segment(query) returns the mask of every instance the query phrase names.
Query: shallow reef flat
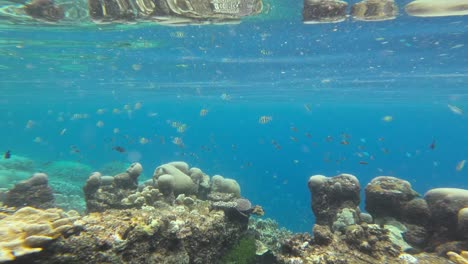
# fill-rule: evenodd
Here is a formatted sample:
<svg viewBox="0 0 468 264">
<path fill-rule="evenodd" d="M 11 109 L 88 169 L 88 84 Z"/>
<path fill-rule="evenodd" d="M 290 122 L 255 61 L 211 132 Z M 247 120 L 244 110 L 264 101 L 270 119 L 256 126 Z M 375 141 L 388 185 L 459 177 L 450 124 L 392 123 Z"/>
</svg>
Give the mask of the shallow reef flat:
<svg viewBox="0 0 468 264">
<path fill-rule="evenodd" d="M 57 207 L 46 173 L 34 173 L 29 179 L 19 182 L 1 196 L 0 219 L 0 263 L 247 263 L 413 263 L 467 263 L 468 235 L 468 190 L 448 188 L 431 189 L 423 197 L 412 189 L 409 182 L 390 176 L 375 177 L 365 188 L 365 212 L 360 212 L 361 186 L 356 176 L 346 174 L 330 177 L 315 175 L 310 177 L 308 184 L 311 195 L 311 208 L 317 220 L 310 233 L 295 234 L 279 226 L 274 220 L 260 218 L 264 213 L 261 206 L 255 205 L 241 195 L 241 187 L 235 180 L 219 175 L 209 176 L 199 168 L 191 167 L 185 162 L 178 161 L 160 165 L 156 168 L 151 179 L 144 182 L 137 181 L 143 169 L 140 163 L 133 163 L 124 171 L 112 176 L 93 171 L 84 184 L 83 189 L 86 212 L 81 214 L 73 210 L 66 211 Z"/>
</svg>

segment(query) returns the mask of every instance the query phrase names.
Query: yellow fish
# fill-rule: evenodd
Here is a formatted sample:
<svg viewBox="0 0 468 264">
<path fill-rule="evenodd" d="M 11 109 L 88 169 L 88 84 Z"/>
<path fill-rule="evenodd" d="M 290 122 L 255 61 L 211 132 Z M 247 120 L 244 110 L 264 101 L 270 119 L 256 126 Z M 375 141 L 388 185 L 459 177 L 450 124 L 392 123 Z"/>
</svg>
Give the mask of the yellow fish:
<svg viewBox="0 0 468 264">
<path fill-rule="evenodd" d="M 263 125 L 264 124 L 266 124 L 272 121 L 272 116 L 260 116 L 259 120 L 258 121 L 259 123 Z"/>
<path fill-rule="evenodd" d="M 464 168 L 466 161 L 467 160 L 462 160 L 459 162 L 458 163 L 456 167 L 456 171 L 460 171 Z"/>
<path fill-rule="evenodd" d="M 182 138 L 178 137 L 174 137 L 176 138 L 173 138 L 172 143 L 173 143 L 178 146 L 183 146 L 183 143 Z"/>
<path fill-rule="evenodd" d="M 202 117 L 206 116 L 208 112 L 208 110 L 206 109 L 201 109 L 199 115 Z"/>
<path fill-rule="evenodd" d="M 182 126 L 177 127 L 177 132 L 182 133 L 184 133 L 186 131 L 187 127 L 187 125 L 185 124 L 180 125 Z"/>
</svg>

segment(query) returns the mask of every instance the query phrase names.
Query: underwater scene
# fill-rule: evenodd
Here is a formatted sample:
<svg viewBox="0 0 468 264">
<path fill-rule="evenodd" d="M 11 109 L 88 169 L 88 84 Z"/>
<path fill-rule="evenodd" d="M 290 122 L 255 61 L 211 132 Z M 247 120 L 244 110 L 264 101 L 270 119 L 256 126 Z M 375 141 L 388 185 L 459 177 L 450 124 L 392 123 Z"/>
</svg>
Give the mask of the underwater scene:
<svg viewBox="0 0 468 264">
<path fill-rule="evenodd" d="M 331 264 L 364 263 L 468 263 L 468 167 L 468 50 L 468 0 L 289 0 L 0 0 L 0 227 L 0 263 L 322 263 Z"/>
</svg>

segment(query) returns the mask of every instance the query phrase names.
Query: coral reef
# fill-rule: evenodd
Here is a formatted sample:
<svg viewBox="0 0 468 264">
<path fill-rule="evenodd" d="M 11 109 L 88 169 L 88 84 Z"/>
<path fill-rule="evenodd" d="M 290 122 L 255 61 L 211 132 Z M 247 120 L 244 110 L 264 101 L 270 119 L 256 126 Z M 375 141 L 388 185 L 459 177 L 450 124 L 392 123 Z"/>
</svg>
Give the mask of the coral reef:
<svg viewBox="0 0 468 264">
<path fill-rule="evenodd" d="M 138 177 L 142 171 L 142 166 L 138 163 L 132 163 L 125 172 L 112 176 L 103 176 L 98 172 L 93 172 L 86 182 L 83 188 L 88 212 L 101 212 L 110 209 L 119 209 L 130 208 L 133 204 L 128 201 L 131 195 L 136 193 L 138 188 Z M 123 199 L 128 199 L 124 201 Z"/>
<path fill-rule="evenodd" d="M 19 208 L 29 206 L 37 208 L 50 208 L 54 207 L 54 197 L 52 193 L 52 189 L 48 185 L 48 176 L 43 173 L 35 173 L 30 179 L 17 183 L 12 189 L 7 192 L 5 196 L 4 203 L 6 206 Z"/>
<path fill-rule="evenodd" d="M 25 207 L 20 209 L 12 214 L 0 213 L 0 262 L 10 261 L 21 257 L 25 257 L 30 254 L 40 252 L 56 239 L 58 239 L 61 235 L 65 235 L 74 228 L 72 224 L 78 217 L 78 213 L 72 211 L 65 213 L 60 209 L 53 208 L 45 210 L 36 209 L 31 207 Z"/>
<path fill-rule="evenodd" d="M 388 176 L 380 176 L 371 180 L 365 189 L 366 198 L 365 203 L 365 208 L 373 217 L 375 222 L 387 226 L 400 241 L 399 234 L 404 233 L 404 240 L 410 244 L 400 243 L 406 250 L 412 247 L 410 245 L 418 247 L 424 247 L 429 237 L 429 223 L 431 214 L 425 200 L 421 198 L 419 194 L 411 188 L 411 184 L 404 180 Z"/>
<path fill-rule="evenodd" d="M 278 224 L 270 219 L 262 220 L 251 216 L 264 214 L 263 209 L 241 196 L 240 187 L 236 181 L 219 175 L 211 177 L 198 168 L 190 168 L 187 163 L 178 161 L 157 166 L 152 179 L 139 184 L 138 180 L 143 170 L 141 164 L 133 163 L 123 172 L 110 176 L 97 172 L 91 173 L 83 188 L 87 211 L 82 217 L 75 211 L 64 213 L 62 209 L 53 208 L 44 210 L 21 206 L 47 207 L 54 206 L 52 191 L 48 184 L 48 176 L 43 173 L 34 174 L 30 179 L 18 183 L 10 190 L 2 194 L 5 205 L 18 207 L 0 207 L 0 262 L 21 263 L 244 263 L 272 264 L 309 263 L 341 264 L 366 263 L 416 263 L 421 264 L 466 263 L 468 243 L 468 190 L 444 188 L 429 190 L 423 198 L 413 190 L 408 182 L 394 177 L 382 176 L 373 179 L 365 188 L 367 213 L 359 211 L 361 185 L 355 176 L 346 173 L 331 177 L 316 175 L 309 178 L 308 185 L 311 195 L 311 208 L 317 220 L 312 229 L 312 234 L 294 234 L 284 229 L 278 228 Z M 63 195 L 61 203 L 66 203 L 69 196 Z"/>
<path fill-rule="evenodd" d="M 249 218 L 251 214 L 262 215 L 264 211 L 258 206 L 253 206 L 249 200 L 239 197 L 240 190 L 225 193 L 213 191 L 209 176 L 205 175 L 200 169 L 190 167 L 184 162 L 174 162 L 157 167 L 155 183 L 138 185 L 138 178 L 142 171 L 142 166 L 138 163 L 133 163 L 125 172 L 112 176 L 104 176 L 97 172 L 92 173 L 83 187 L 88 214 L 80 217 L 76 211 L 76 217 L 67 223 L 67 232 L 63 236 L 55 235 L 39 249 L 33 248 L 34 255 L 13 253 L 17 258 L 13 262 L 24 263 L 188 263 L 218 263 L 225 254 L 239 244 L 240 238 L 246 236 Z M 163 175 L 169 175 L 174 178 L 181 177 L 189 177 L 180 181 L 182 185 L 179 190 L 175 185 L 171 193 L 172 197 L 177 193 L 177 198 L 167 199 L 165 190 L 160 190 L 161 186 L 158 182 Z M 5 208 L 5 213 L 14 214 L 9 209 Z M 173 185 L 179 184 L 177 178 Z M 13 260 L 7 256 L 4 260 Z M 9 243 L 6 238 L 5 246 Z"/>
</svg>

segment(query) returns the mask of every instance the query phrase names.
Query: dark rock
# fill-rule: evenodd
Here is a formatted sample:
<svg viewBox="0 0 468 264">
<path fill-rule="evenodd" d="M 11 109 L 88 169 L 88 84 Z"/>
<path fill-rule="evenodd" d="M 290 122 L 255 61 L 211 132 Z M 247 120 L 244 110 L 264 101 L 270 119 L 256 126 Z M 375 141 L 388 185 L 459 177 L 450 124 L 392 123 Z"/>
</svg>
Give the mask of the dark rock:
<svg viewBox="0 0 468 264">
<path fill-rule="evenodd" d="M 316 223 L 320 225 L 328 225 L 331 229 L 336 222 L 339 221 L 346 223 L 352 222 L 352 224 L 359 222 L 359 211 L 358 207 L 360 202 L 360 186 L 356 177 L 349 174 L 342 174 L 331 178 L 320 175 L 311 176 L 308 182 L 308 186 L 311 193 L 311 204 L 312 210 L 316 218 Z M 350 212 L 352 216 L 344 221 L 344 211 Z"/>
<path fill-rule="evenodd" d="M 348 4 L 344 1 L 332 0 L 304 0 L 303 15 L 303 19 L 304 23 L 321 23 L 338 22 L 342 21 L 346 19 L 346 9 Z"/>
<path fill-rule="evenodd" d="M 365 190 L 366 197 L 365 202 L 365 209 L 375 218 L 387 217 L 388 216 L 396 218 L 396 219 L 401 221 L 405 204 L 420 195 L 412 189 L 409 182 L 394 177 L 384 176 L 374 178 L 366 187 Z"/>
<path fill-rule="evenodd" d="M 60 7 L 54 4 L 54 0 L 32 0 L 29 4 L 25 5 L 24 9 L 26 13 L 33 18 L 34 18 L 51 22 L 56 22 L 64 18 L 64 10 Z"/>
<path fill-rule="evenodd" d="M 6 206 L 20 208 L 24 207 L 29 206 L 42 209 L 51 208 L 55 206 L 54 202 L 54 198 L 52 190 L 48 184 L 48 178 L 46 174 L 42 173 L 35 173 L 30 179 L 17 183 L 13 188 L 6 193 L 4 203 Z"/>
<path fill-rule="evenodd" d="M 403 233 L 403 237 L 405 241 L 413 246 L 420 248 L 424 247 L 427 243 L 429 236 L 429 232 L 425 227 L 418 225 L 410 224 L 406 224 L 407 232 Z"/>
<path fill-rule="evenodd" d="M 428 226 L 430 220 L 431 214 L 428 206 L 425 200 L 421 198 L 414 198 L 408 202 L 403 205 L 401 213 L 402 220 L 407 223 L 412 224 L 416 224 L 422 226 Z"/>
<path fill-rule="evenodd" d="M 431 227 L 438 237 L 438 240 L 446 240 L 451 241 L 463 238 L 466 234 L 462 234 L 458 232 L 458 215 L 459 211 L 468 206 L 468 190 L 452 188 L 436 188 L 428 191 L 425 195 L 425 199 L 431 213 Z"/>
<path fill-rule="evenodd" d="M 333 238 L 333 235 L 329 227 L 324 225 L 316 225 L 318 224 L 314 225 L 313 230 L 314 242 L 319 245 L 327 245 L 331 243 Z"/>
</svg>

